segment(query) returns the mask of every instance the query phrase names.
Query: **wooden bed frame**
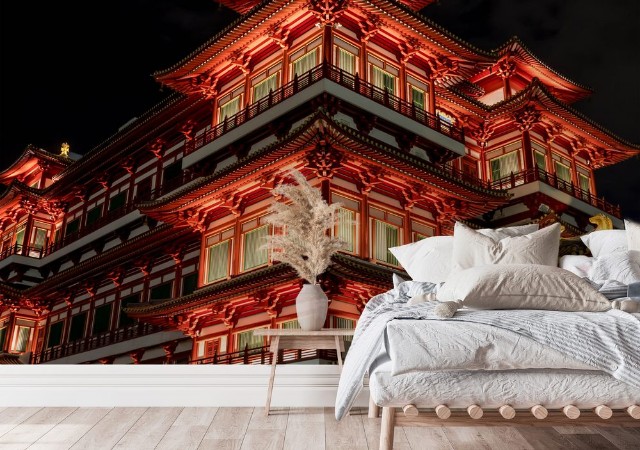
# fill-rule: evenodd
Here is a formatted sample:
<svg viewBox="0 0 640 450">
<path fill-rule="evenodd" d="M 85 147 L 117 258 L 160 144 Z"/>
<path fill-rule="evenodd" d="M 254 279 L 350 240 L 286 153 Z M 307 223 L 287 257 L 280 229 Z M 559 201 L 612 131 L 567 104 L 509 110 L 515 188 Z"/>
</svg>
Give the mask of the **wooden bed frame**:
<svg viewBox="0 0 640 450">
<path fill-rule="evenodd" d="M 581 410 L 572 405 L 567 405 L 561 410 L 554 410 L 548 411 L 543 405 L 535 405 L 529 410 L 514 410 L 510 405 L 504 405 L 496 410 L 484 411 L 479 405 L 471 405 L 465 410 L 451 410 L 445 405 L 440 405 L 433 409 L 418 410 L 415 405 L 405 405 L 402 409 L 402 414 L 397 414 L 397 407 L 379 407 L 370 397 L 368 414 L 368 418 L 377 418 L 382 408 L 382 417 L 379 450 L 392 450 L 395 426 L 423 426 L 427 427 L 456 426 L 523 426 L 598 425 L 634 427 L 640 427 L 640 405 L 632 405 L 625 409 L 619 410 L 613 410 L 605 405 L 601 405 L 591 410 Z"/>
<path fill-rule="evenodd" d="M 485 411 L 478 405 L 469 405 L 466 409 L 452 410 L 444 404 L 431 409 L 419 409 L 413 404 L 403 405 L 401 414 L 396 414 L 398 407 L 379 407 L 370 396 L 368 418 L 378 418 L 382 408 L 382 419 L 379 450 L 392 450 L 395 426 L 424 426 L 428 427 L 457 426 L 535 426 L 586 425 L 640 427 L 640 405 L 631 405 L 625 409 L 613 410 L 605 405 L 600 405 L 590 410 L 581 410 L 573 405 L 567 405 L 559 410 L 547 410 L 543 405 L 535 405 L 529 410 L 516 410 L 509 405 L 503 405 L 499 408 Z M 560 239 L 560 255 L 569 254 L 586 254 L 588 250 L 578 237 Z M 599 230 L 613 229 L 611 219 L 603 214 L 599 214 L 588 219 Z M 541 227 L 561 221 L 552 211 L 539 221 Z"/>
</svg>

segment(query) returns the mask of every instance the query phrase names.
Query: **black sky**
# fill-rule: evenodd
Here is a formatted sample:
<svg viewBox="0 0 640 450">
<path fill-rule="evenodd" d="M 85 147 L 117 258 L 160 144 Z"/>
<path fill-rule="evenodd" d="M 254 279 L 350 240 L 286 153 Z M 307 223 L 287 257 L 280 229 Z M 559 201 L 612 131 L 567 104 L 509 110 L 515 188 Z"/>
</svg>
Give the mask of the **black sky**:
<svg viewBox="0 0 640 450">
<path fill-rule="evenodd" d="M 61 0 L 56 2 L 28 1 L 0 2 L 0 162 L 3 168 L 12 162 L 29 142 L 55 152 L 64 140 L 71 144 L 72 151 L 84 153 L 114 132 L 119 126 L 148 109 L 165 96 L 150 75 L 175 63 L 238 16 L 234 13 L 208 0 L 123 0 L 108 2 L 81 2 Z M 640 143 L 640 3 L 636 0 L 442 0 L 422 10 L 423 14 L 480 48 L 493 49 L 513 35 L 518 35 L 539 58 L 566 76 L 595 90 L 594 96 L 574 106 L 617 134 L 633 142 Z M 599 193 L 614 203 L 620 203 L 626 216 L 640 219 L 640 159 L 635 159 L 596 172 Z"/>
</svg>

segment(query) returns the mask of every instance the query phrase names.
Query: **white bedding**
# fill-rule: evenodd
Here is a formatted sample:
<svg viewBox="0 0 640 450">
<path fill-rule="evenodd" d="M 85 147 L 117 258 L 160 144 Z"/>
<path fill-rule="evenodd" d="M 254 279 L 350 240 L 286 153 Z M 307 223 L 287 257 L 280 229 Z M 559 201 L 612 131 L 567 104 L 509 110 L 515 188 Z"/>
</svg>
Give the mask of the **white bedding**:
<svg viewBox="0 0 640 450">
<path fill-rule="evenodd" d="M 413 371 L 452 370 L 498 370 L 546 368 L 559 369 L 595 370 L 595 367 L 582 363 L 540 343 L 508 330 L 478 323 L 443 321 L 405 320 L 394 320 L 387 324 L 388 353 L 391 360 L 391 371 L 394 376 Z"/>
<path fill-rule="evenodd" d="M 595 371 L 549 370 L 485 371 L 423 372 L 392 376 L 390 370 L 390 365 L 382 365 L 371 374 L 369 380 L 370 394 L 378 406 L 401 406 L 412 404 L 424 408 L 433 408 L 440 404 L 445 404 L 451 408 L 465 408 L 472 404 L 478 404 L 485 408 L 497 408 L 507 403 L 517 409 L 527 409 L 537 404 L 541 404 L 550 409 L 556 409 L 572 404 L 584 410 L 603 404 L 615 409 L 623 408 L 640 403 L 640 391 L 604 373 Z"/>
</svg>

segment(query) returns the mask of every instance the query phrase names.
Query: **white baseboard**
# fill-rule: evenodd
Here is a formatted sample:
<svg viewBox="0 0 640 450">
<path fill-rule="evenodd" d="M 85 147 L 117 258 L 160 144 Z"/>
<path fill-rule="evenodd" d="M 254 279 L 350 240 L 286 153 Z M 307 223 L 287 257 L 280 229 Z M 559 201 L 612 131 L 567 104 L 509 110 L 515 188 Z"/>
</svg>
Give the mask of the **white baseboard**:
<svg viewBox="0 0 640 450">
<path fill-rule="evenodd" d="M 266 396 L 270 366 L 248 365 L 213 366 L 177 365 L 34 365 L 28 366 L 0 366 L 0 406 L 85 407 L 143 407 L 166 406 L 255 407 L 264 406 Z M 338 366 L 310 365 L 283 365 L 277 367 L 272 402 L 272 406 L 305 407 L 334 406 L 339 378 Z M 367 383 L 359 396 L 355 406 L 366 406 L 368 402 L 368 388 Z"/>
</svg>

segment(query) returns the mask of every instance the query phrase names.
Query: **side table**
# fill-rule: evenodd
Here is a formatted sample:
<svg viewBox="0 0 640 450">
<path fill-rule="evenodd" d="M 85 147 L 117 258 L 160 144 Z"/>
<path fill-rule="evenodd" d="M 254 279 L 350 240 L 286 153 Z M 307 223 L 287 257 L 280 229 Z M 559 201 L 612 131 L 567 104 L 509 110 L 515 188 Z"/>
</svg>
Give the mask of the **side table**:
<svg viewBox="0 0 640 450">
<path fill-rule="evenodd" d="M 254 335 L 259 336 L 267 336 L 271 337 L 270 350 L 273 354 L 272 364 L 265 409 L 265 415 L 269 414 L 279 349 L 311 349 L 315 350 L 330 349 L 335 349 L 337 353 L 338 363 L 341 370 L 343 362 L 341 352 L 344 352 L 344 337 L 353 336 L 355 330 L 341 329 L 323 329 L 319 331 L 306 331 L 298 329 L 259 329 L 254 331 Z"/>
</svg>

